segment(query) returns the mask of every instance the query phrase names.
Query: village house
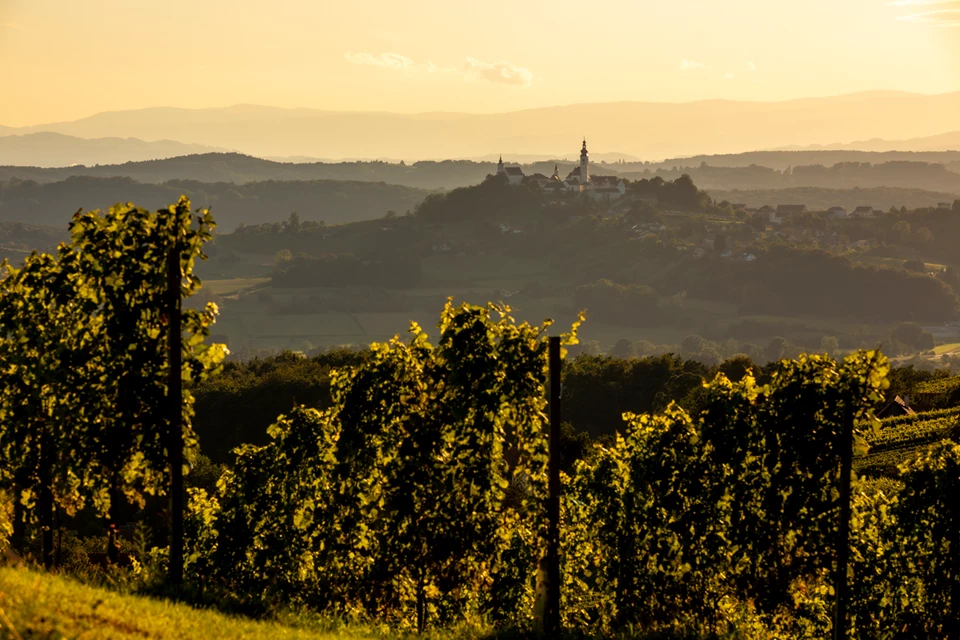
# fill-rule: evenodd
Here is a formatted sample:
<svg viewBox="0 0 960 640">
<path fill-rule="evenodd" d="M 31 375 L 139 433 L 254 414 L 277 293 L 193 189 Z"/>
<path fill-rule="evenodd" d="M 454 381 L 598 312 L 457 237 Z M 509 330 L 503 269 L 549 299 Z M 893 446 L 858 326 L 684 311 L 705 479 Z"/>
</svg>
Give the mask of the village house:
<svg viewBox="0 0 960 640">
<path fill-rule="evenodd" d="M 848 214 L 846 209 L 841 206 L 835 206 L 830 208 L 827 212 L 828 216 L 834 218 L 846 218 Z"/>
<path fill-rule="evenodd" d="M 776 217 L 776 209 L 769 205 L 765 205 L 756 210 L 756 214 L 767 220 L 769 222 L 774 222 Z"/>
<path fill-rule="evenodd" d="M 876 418 L 881 419 L 893 417 L 914 415 L 917 413 L 910 407 L 908 395 L 904 397 L 897 396 L 890 401 L 875 414 Z"/>
<path fill-rule="evenodd" d="M 949 210 L 952 208 L 952 204 L 947 202 L 939 202 L 938 205 L 938 209 L 941 210 Z"/>
<path fill-rule="evenodd" d="M 872 206 L 858 206 L 850 215 L 850 217 L 857 218 L 871 218 L 875 217 L 874 210 Z"/>
</svg>

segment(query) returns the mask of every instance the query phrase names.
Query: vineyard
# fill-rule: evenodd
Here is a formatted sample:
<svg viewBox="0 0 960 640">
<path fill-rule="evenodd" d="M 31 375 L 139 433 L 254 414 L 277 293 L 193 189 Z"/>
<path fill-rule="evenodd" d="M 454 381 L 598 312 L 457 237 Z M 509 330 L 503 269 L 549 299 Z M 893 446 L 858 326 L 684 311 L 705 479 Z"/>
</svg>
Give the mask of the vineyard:
<svg viewBox="0 0 960 640">
<path fill-rule="evenodd" d="M 911 460 L 919 455 L 933 443 L 949 438 L 957 438 L 958 428 L 960 421 L 960 407 L 950 408 L 919 413 L 907 416 L 900 416 L 883 420 L 874 432 L 866 434 L 865 439 L 869 447 L 869 454 L 855 461 L 855 469 L 864 476 L 877 477 L 899 478 L 900 472 L 898 465 Z"/>
<path fill-rule="evenodd" d="M 941 377 L 919 384 L 916 390 L 916 401 L 918 405 L 926 408 L 933 409 L 948 406 L 956 405 L 960 397 L 956 394 L 960 388 L 960 375 L 950 377 Z"/>
<path fill-rule="evenodd" d="M 367 357 L 332 373 L 329 408 L 293 407 L 269 426 L 266 446 L 243 445 L 215 482 L 181 491 L 178 472 L 199 468 L 191 387 L 217 372 L 226 350 L 206 342 L 217 308 L 183 312 L 177 345 L 177 313 L 164 301 L 188 297 L 201 287 L 192 270 L 213 225 L 208 213 L 183 202 L 155 214 L 128 206 L 76 217 L 71 238 L 54 256 L 36 254 L 3 279 L 0 314 L 2 488 L 6 497 L 0 525 L 18 551 L 38 540 L 44 565 L 53 566 L 54 514 L 92 510 L 112 525 L 118 504 L 129 502 L 148 510 L 154 497 L 166 495 L 170 545 L 142 545 L 125 568 L 110 566 L 111 583 L 259 616 L 289 609 L 401 630 L 440 631 L 471 623 L 522 634 L 542 630 L 552 607 L 562 628 L 592 636 L 795 638 L 853 637 L 870 638 L 960 637 L 960 448 L 951 442 L 960 409 L 933 411 L 877 423 L 873 413 L 889 385 L 887 359 L 878 352 L 856 352 L 841 360 L 811 354 L 774 364 L 762 384 L 748 370 L 736 383 L 722 373 L 698 386 L 696 411 L 671 402 L 658 413 L 625 414 L 618 435 L 595 446 L 552 484 L 557 445 L 547 427 L 559 427 L 559 368 L 548 365 L 562 357 L 552 324 L 517 322 L 506 305 L 445 304 L 434 332 L 411 322 L 408 338 L 373 344 Z M 559 575 L 548 570 L 553 534 L 559 545 Z M 559 336 L 565 346 L 577 344 L 579 321 Z M 871 481 L 848 480 L 853 451 L 853 468 Z M 547 498 L 558 490 L 559 522 Z"/>
</svg>

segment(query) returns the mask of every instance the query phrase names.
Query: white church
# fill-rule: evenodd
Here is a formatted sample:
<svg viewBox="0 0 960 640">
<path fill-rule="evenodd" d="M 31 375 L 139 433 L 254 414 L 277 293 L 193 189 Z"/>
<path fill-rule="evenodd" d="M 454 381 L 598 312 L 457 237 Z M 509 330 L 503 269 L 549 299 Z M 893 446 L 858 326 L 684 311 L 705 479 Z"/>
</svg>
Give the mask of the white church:
<svg viewBox="0 0 960 640">
<path fill-rule="evenodd" d="M 553 175 L 549 178 L 541 174 L 536 174 L 528 177 L 524 175 L 520 167 L 505 167 L 501 156 L 498 166 L 497 176 L 504 175 L 510 185 L 520 185 L 526 182 L 535 182 L 543 192 L 559 193 L 564 192 L 578 192 L 597 200 L 615 200 L 626 194 L 626 185 L 622 178 L 615 176 L 591 175 L 590 170 L 588 149 L 584 138 L 580 156 L 580 163 L 564 179 L 560 178 L 557 164 L 555 167 Z"/>
</svg>

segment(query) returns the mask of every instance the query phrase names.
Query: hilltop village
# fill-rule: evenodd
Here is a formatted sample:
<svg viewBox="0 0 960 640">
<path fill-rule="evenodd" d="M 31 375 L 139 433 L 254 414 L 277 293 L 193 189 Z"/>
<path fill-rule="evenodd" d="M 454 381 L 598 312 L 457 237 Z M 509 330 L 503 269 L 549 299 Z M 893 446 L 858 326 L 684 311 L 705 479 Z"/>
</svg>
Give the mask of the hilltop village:
<svg viewBox="0 0 960 640">
<path fill-rule="evenodd" d="M 601 175 L 591 174 L 589 156 L 585 138 L 581 148 L 579 165 L 573 168 L 564 179 L 560 177 L 558 165 L 555 165 L 553 175 L 548 177 L 539 172 L 527 177 L 519 166 L 505 166 L 501 155 L 497 168 L 497 175 L 505 178 L 510 185 L 532 185 L 546 193 L 580 193 L 597 200 L 617 200 L 626 194 L 626 183 L 621 177 L 612 175 Z"/>
<path fill-rule="evenodd" d="M 644 203 L 655 205 L 658 201 L 657 196 L 647 193 L 639 193 L 637 189 L 630 187 L 630 182 L 619 175 L 600 175 L 592 172 L 586 139 L 583 139 L 578 165 L 573 167 L 565 177 L 560 176 L 559 164 L 555 164 L 553 173 L 549 177 L 541 173 L 526 175 L 521 166 L 505 164 L 501 154 L 495 177 L 512 186 L 525 186 L 539 191 L 546 195 L 581 194 L 593 200 L 613 202 L 627 196 L 629 191 Z M 885 212 L 870 205 L 860 205 L 850 210 L 842 206 L 832 206 L 822 210 L 802 204 L 779 204 L 775 206 L 767 204 L 759 207 L 751 207 L 743 203 L 729 203 L 734 212 L 741 212 L 774 225 L 783 224 L 807 214 L 816 213 L 825 219 L 845 219 L 849 218 L 874 219 Z M 955 205 L 950 202 L 938 202 L 936 209 L 949 212 Z"/>
</svg>

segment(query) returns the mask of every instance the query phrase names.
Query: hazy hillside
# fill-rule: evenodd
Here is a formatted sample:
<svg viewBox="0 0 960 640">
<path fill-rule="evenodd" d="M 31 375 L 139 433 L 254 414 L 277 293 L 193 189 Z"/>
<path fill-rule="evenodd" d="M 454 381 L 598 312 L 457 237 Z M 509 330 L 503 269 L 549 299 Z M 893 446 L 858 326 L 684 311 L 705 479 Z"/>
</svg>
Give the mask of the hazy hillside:
<svg viewBox="0 0 960 640">
<path fill-rule="evenodd" d="M 726 200 L 731 202 L 742 203 L 752 207 L 783 204 L 804 204 L 811 210 L 825 210 L 834 206 L 842 206 L 850 210 L 858 206 L 869 206 L 886 211 L 892 206 L 911 208 L 936 207 L 939 202 L 952 202 L 957 198 L 957 194 L 935 192 L 894 187 L 883 187 L 860 189 L 835 189 L 811 187 L 798 187 L 789 189 L 733 190 L 708 189 L 709 195 L 719 201 Z"/>
<path fill-rule="evenodd" d="M 693 153 L 726 153 L 803 144 L 832 144 L 839 140 L 916 138 L 956 130 L 960 93 L 924 95 L 895 92 L 869 92 L 833 97 L 771 102 L 742 102 L 713 100 L 685 103 L 626 102 L 570 105 L 494 114 L 398 114 L 371 112 L 331 112 L 303 109 L 285 109 L 246 105 L 207 109 L 155 108 L 97 114 L 83 119 L 19 129 L 19 133 L 50 131 L 89 138 L 113 136 L 171 140 L 238 149 L 260 156 L 309 156 L 333 158 L 388 157 L 407 159 L 469 157 L 505 151 L 572 157 L 585 134 L 593 151 L 619 151 L 652 160 Z"/>
<path fill-rule="evenodd" d="M 185 144 L 169 140 L 149 142 L 134 138 L 103 138 L 87 139 L 55 133 L 45 132 L 20 135 L 3 135 L 0 130 L 0 164 L 45 167 L 63 167 L 78 164 L 108 164 L 164 158 L 225 150 L 218 148 L 194 144 Z"/>
<path fill-rule="evenodd" d="M 801 150 L 812 150 L 816 149 L 833 150 L 843 150 L 884 151 L 907 150 L 920 152 L 925 151 L 937 151 L 956 150 L 960 149 L 960 131 L 954 131 L 943 134 L 905 140 L 893 140 L 875 139 L 859 141 L 848 143 L 839 143 L 824 145 L 810 145 L 798 148 Z"/>
<path fill-rule="evenodd" d="M 15 177 L 43 182 L 59 181 L 77 175 L 104 177 L 130 177 L 141 182 L 159 183 L 175 179 L 189 179 L 205 182 L 226 182 L 243 183 L 267 180 L 336 180 L 382 182 L 426 189 L 449 188 L 479 183 L 487 175 L 496 171 L 496 164 L 466 161 L 420 162 L 409 165 L 392 164 L 384 162 L 305 163 L 277 162 L 235 153 L 210 153 L 157 160 L 91 167 L 40 168 L 36 167 L 0 166 L 0 181 Z"/>
<path fill-rule="evenodd" d="M 949 170 L 942 164 L 898 161 L 879 164 L 851 162 L 837 163 L 831 167 L 820 165 L 800 165 L 781 170 L 755 165 L 744 167 L 719 167 L 706 164 L 693 167 L 680 167 L 622 173 L 625 178 L 636 180 L 658 176 L 666 180 L 673 180 L 684 174 L 689 174 L 700 187 L 708 189 L 764 189 L 804 187 L 815 187 L 836 189 L 888 187 L 898 187 L 960 194 L 960 174 Z"/>
<path fill-rule="evenodd" d="M 956 172 L 960 172 L 960 151 L 918 152 L 902 151 L 874 152 L 851 150 L 781 150 L 777 151 L 755 151 L 733 154 L 698 155 L 672 158 L 657 163 L 626 163 L 619 166 L 620 170 L 626 172 L 650 169 L 681 167 L 696 167 L 703 163 L 716 167 L 746 167 L 754 165 L 780 170 L 790 167 L 816 165 L 831 166 L 843 162 L 865 162 L 876 164 L 891 162 L 923 162 L 944 164 Z"/>
<path fill-rule="evenodd" d="M 141 183 L 162 183 L 170 180 L 187 179 L 202 182 L 231 182 L 239 184 L 267 180 L 327 180 L 381 182 L 425 189 L 448 189 L 477 184 L 496 170 L 495 164 L 466 161 L 426 161 L 408 164 L 380 162 L 305 163 L 277 162 L 234 153 L 211 153 L 115 165 L 81 166 L 54 168 L 0 166 L 0 181 L 15 178 L 40 182 L 62 181 L 72 176 L 129 177 Z M 684 173 L 691 175 L 696 183 L 710 189 L 766 189 L 805 186 L 840 188 L 890 186 L 960 193 L 960 174 L 943 164 L 911 161 L 885 161 L 889 154 L 861 154 L 854 152 L 829 152 L 833 160 L 844 159 L 826 166 L 791 164 L 789 169 L 758 165 L 735 166 L 731 156 L 704 156 L 700 163 L 692 159 L 654 165 L 641 163 L 591 164 L 594 174 L 618 174 L 631 180 L 658 177 L 671 181 Z M 537 173 L 550 176 L 556 166 L 563 177 L 575 166 L 570 162 L 542 161 L 521 165 L 528 176 Z M 960 157 L 959 153 L 909 156 L 939 158 L 945 161 Z M 868 158 L 877 164 L 854 162 L 853 158 Z M 782 164 L 782 158 L 770 155 L 771 164 Z M 805 152 L 778 152 L 805 154 L 794 158 L 800 160 L 811 154 Z"/>
<path fill-rule="evenodd" d="M 77 209 L 105 208 L 118 202 L 133 202 L 140 206 L 153 209 L 174 203 L 181 194 L 189 195 L 195 206 L 211 206 L 214 210 L 215 218 L 223 230 L 231 231 L 240 223 L 259 223 L 286 220 L 294 210 L 300 214 L 301 219 L 333 223 L 380 218 L 390 209 L 402 214 L 416 206 L 429 192 L 408 187 L 380 183 L 333 181 L 264 181 L 240 185 L 182 180 L 153 184 L 140 183 L 129 178 L 98 178 L 82 176 L 46 184 L 16 180 L 0 183 L 0 221 L 13 221 L 64 226 Z"/>
</svg>

